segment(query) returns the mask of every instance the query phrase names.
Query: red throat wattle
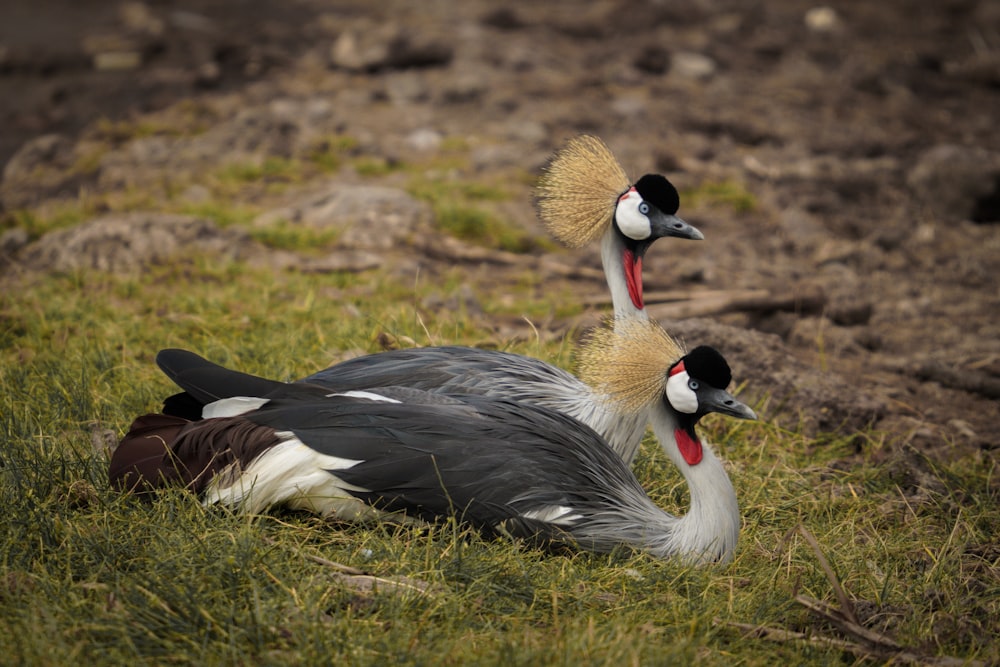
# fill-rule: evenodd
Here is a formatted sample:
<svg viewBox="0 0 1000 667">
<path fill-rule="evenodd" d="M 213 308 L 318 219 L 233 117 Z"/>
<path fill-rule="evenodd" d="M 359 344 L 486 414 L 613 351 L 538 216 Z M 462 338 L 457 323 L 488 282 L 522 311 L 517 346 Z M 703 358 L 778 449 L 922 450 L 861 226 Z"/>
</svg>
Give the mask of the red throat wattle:
<svg viewBox="0 0 1000 667">
<path fill-rule="evenodd" d="M 632 302 L 636 309 L 640 310 L 644 309 L 643 295 L 642 272 L 642 256 L 636 257 L 633 251 L 627 249 L 623 251 L 623 260 L 625 276 L 629 295 Z"/>
<path fill-rule="evenodd" d="M 703 454 L 703 450 L 702 445 L 696 437 L 692 437 L 690 433 L 684 429 L 676 429 L 674 435 L 679 450 L 686 463 L 693 466 L 698 464 L 702 460 Z"/>
</svg>

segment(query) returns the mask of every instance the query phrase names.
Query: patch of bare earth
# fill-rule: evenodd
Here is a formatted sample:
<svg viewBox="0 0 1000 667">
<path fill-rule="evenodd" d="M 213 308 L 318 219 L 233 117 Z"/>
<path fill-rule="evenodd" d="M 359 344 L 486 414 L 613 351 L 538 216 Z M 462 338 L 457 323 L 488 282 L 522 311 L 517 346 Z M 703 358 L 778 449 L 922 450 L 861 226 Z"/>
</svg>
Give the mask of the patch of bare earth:
<svg viewBox="0 0 1000 667">
<path fill-rule="evenodd" d="M 542 234 L 532 214 L 529 188 L 511 175 L 535 171 L 564 139 L 584 131 L 603 136 L 634 175 L 660 170 L 687 192 L 680 213 L 707 234 L 702 244 L 661 241 L 648 253 L 646 271 L 651 310 L 691 345 L 706 341 L 724 350 L 751 400 L 769 396 L 764 415 L 816 431 L 856 432 L 872 426 L 933 456 L 950 457 L 976 451 L 995 457 L 1000 427 L 1000 139 L 995 128 L 1000 105 L 1000 12 L 991 1 L 850 3 L 831 10 L 792 0 L 748 5 L 737 2 L 635 4 L 606 0 L 585 5 L 523 3 L 503 8 L 482 0 L 460 3 L 289 2 L 256 14 L 231 0 L 106 3 L 41 0 L 52 21 L 7 2 L 0 11 L 0 159 L 6 162 L 0 187 L 4 215 L 88 193 L 144 192 L 155 202 L 172 196 L 171 179 L 183 184 L 182 196 L 199 198 L 198 177 L 229 163 L 310 156 L 332 136 L 353 137 L 352 154 L 391 163 L 431 163 L 459 138 L 474 181 L 511 183 L 517 200 L 500 208 L 515 223 Z M 309 262 L 362 270 L 388 252 L 429 275 L 458 263 L 468 267 L 470 285 L 514 283 L 524 270 L 539 271 L 554 285 L 572 284 L 582 300 L 606 311 L 596 249 L 550 256 L 509 256 L 461 244 L 415 222 L 405 235 L 381 236 L 378 209 L 399 196 L 400 181 L 389 174 L 345 203 L 309 184 L 278 197 L 250 188 L 254 203 L 312 225 L 326 206 L 349 206 L 361 223 L 346 254 Z M 225 252 L 248 247 L 199 222 L 142 217 L 98 236 L 91 226 L 34 241 L 13 229 L 0 242 L 11 282 L 24 270 L 56 270 L 66 262 L 113 269 L 121 264 L 123 244 L 161 253 L 201 234 Z M 147 130 L 119 133 L 101 118 L 128 121 Z M 544 324 L 555 333 L 595 318 Z M 345 168 L 338 182 L 361 183 L 360 175 Z M 108 240 L 106 257 L 94 255 L 98 237 Z"/>
</svg>

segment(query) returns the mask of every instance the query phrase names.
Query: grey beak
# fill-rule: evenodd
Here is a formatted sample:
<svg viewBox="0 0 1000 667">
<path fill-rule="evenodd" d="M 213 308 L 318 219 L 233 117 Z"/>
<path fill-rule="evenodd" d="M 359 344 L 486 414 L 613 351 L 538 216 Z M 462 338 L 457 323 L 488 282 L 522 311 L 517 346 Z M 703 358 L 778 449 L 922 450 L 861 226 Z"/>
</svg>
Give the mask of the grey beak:
<svg viewBox="0 0 1000 667">
<path fill-rule="evenodd" d="M 693 240 L 704 240 L 704 235 L 696 228 L 675 215 L 671 215 L 665 214 L 652 207 L 655 212 L 650 218 L 652 238 L 672 237 Z"/>
<path fill-rule="evenodd" d="M 739 401 L 726 391 L 703 385 L 697 392 L 700 413 L 715 412 L 740 419 L 757 420 L 757 414 L 745 404 Z"/>
</svg>

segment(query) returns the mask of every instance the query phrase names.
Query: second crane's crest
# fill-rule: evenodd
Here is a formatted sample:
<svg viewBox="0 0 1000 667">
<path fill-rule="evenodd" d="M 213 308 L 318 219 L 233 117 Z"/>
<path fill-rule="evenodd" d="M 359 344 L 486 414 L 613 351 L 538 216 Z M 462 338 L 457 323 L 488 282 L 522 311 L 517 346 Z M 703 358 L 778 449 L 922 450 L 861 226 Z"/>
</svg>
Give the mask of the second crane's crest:
<svg viewBox="0 0 1000 667">
<path fill-rule="evenodd" d="M 600 393 L 607 395 L 624 411 L 635 414 L 647 408 L 654 402 L 663 398 L 666 388 L 669 369 L 684 356 L 684 350 L 657 322 L 643 318 L 626 318 L 615 321 L 614 326 L 604 325 L 592 331 L 577 353 L 577 368 L 580 378 Z"/>
<path fill-rule="evenodd" d="M 624 170 L 605 143 L 597 137 L 584 135 L 570 140 L 565 147 L 556 153 L 546 168 L 538 184 L 536 198 L 539 216 L 550 233 L 560 242 L 570 247 L 579 248 L 597 240 L 612 223 L 618 198 L 629 189 L 630 182 Z"/>
</svg>

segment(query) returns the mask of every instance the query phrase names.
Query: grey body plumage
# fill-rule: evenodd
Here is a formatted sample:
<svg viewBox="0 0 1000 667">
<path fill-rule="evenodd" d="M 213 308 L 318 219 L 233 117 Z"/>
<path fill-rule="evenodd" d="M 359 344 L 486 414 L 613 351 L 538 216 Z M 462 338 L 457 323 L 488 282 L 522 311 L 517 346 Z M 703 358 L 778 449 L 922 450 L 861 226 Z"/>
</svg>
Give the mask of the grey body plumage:
<svg viewBox="0 0 1000 667">
<path fill-rule="evenodd" d="M 556 410 L 579 420 L 595 429 L 624 461 L 631 463 L 646 427 L 647 417 L 643 414 L 622 414 L 614 403 L 572 374 L 534 358 L 511 353 L 455 346 L 390 351 L 351 359 L 312 375 L 300 382 L 320 385 L 337 392 L 363 389 L 373 386 L 399 385 L 441 394 L 474 395 L 524 402 Z"/>
<path fill-rule="evenodd" d="M 451 514 L 489 534 L 498 533 L 572 544 L 602 553 L 623 545 L 664 557 L 677 554 L 695 561 L 727 560 L 733 546 L 713 538 L 707 544 L 688 543 L 683 534 L 684 520 L 663 512 L 649 499 L 629 469 L 592 429 L 561 413 L 532 405 L 471 395 L 460 399 L 406 387 L 370 388 L 362 392 L 331 394 L 327 388 L 305 384 L 287 384 L 259 379 L 254 382 L 263 395 L 257 405 L 241 413 L 195 421 L 164 415 L 140 416 L 113 455 L 110 472 L 112 482 L 126 488 L 155 489 L 169 483 L 184 483 L 210 503 L 223 503 L 253 513 L 280 504 L 347 519 L 370 518 L 389 512 L 401 512 L 410 519 L 435 520 Z M 194 354 L 181 386 L 205 395 L 230 393 L 228 387 L 247 378 L 205 361 L 201 369 Z M 208 407 L 226 413 L 226 398 Z"/>
</svg>

